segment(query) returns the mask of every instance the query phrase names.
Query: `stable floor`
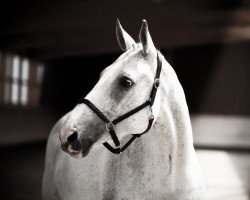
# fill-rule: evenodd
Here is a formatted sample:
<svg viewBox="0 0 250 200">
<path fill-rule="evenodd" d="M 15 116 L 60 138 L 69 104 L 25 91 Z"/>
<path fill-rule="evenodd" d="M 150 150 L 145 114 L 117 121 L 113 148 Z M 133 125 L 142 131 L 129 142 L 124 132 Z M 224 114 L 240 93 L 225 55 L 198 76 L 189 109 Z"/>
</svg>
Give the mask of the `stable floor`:
<svg viewBox="0 0 250 200">
<path fill-rule="evenodd" d="M 41 183 L 44 164 L 45 142 L 29 144 L 7 147 L 0 147 L 1 154 L 0 171 L 0 200 L 41 200 Z M 243 152 L 235 151 L 203 150 L 199 149 L 197 152 L 204 174 L 207 185 L 207 200 L 219 200 L 223 199 L 232 200 L 250 200 L 250 152 L 245 151 Z"/>
<path fill-rule="evenodd" d="M 206 182 L 207 188 L 207 200 L 220 200 L 224 199 L 229 200 L 250 200 L 250 152 L 229 151 L 201 150 L 197 150 L 198 157 L 203 171 Z"/>
</svg>

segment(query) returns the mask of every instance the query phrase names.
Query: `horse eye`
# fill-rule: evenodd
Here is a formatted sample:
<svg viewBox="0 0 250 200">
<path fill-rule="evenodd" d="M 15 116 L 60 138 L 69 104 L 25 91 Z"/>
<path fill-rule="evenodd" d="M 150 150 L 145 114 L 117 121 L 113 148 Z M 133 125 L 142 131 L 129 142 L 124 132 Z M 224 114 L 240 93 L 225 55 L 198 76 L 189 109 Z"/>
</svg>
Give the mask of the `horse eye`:
<svg viewBox="0 0 250 200">
<path fill-rule="evenodd" d="M 119 80 L 119 84 L 123 87 L 126 87 L 127 88 L 132 86 L 133 85 L 133 81 L 127 77 L 121 77 L 120 82 Z"/>
</svg>

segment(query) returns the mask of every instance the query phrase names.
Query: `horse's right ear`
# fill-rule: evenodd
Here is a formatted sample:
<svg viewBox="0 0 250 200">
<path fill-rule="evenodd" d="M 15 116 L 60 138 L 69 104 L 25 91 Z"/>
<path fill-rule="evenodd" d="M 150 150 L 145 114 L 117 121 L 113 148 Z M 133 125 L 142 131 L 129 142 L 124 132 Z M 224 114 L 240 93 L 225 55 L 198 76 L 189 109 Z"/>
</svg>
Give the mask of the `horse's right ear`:
<svg viewBox="0 0 250 200">
<path fill-rule="evenodd" d="M 123 29 L 119 21 L 119 19 L 117 19 L 116 24 L 116 34 L 118 42 L 118 43 L 120 47 L 123 51 L 126 51 L 131 48 L 134 43 L 135 45 L 135 42 L 131 36 Z"/>
<path fill-rule="evenodd" d="M 139 36 L 139 39 L 142 45 L 142 52 L 145 57 L 149 52 L 153 50 L 155 51 L 155 47 L 154 45 L 148 29 L 148 25 L 146 20 L 143 20 L 142 25 Z"/>
</svg>

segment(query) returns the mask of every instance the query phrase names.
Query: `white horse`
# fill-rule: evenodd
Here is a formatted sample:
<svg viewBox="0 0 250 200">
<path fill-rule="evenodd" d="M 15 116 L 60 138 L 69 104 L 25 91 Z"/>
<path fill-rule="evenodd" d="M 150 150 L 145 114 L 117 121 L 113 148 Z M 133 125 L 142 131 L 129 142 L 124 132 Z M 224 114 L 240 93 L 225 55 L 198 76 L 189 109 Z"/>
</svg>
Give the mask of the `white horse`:
<svg viewBox="0 0 250 200">
<path fill-rule="evenodd" d="M 102 199 L 157 200 L 166 199 L 177 200 L 181 199 L 204 200 L 204 189 L 201 172 L 194 149 L 189 113 L 183 90 L 173 69 L 160 53 L 156 50 L 148 30 L 147 23 L 144 19 L 139 36 L 140 42 L 136 43 L 121 26 L 117 19 L 116 33 L 119 45 L 124 52 L 116 61 L 102 72 L 99 81 L 86 97 L 90 101 L 109 119 L 114 119 L 132 110 L 148 100 L 154 84 L 155 74 L 159 65 L 158 56 L 162 68 L 160 78 L 160 84 L 156 94 L 153 106 L 146 106 L 114 126 L 115 131 L 122 144 L 126 143 L 131 134 L 142 133 L 149 124 L 149 118 L 152 113 L 154 117 L 150 130 L 141 137 L 135 140 L 128 148 L 118 155 L 111 152 L 101 144 L 108 142 L 114 146 L 109 131 L 110 127 L 105 128 L 105 124 L 95 110 L 85 103 L 79 103 L 74 109 L 59 120 L 53 129 L 48 140 L 46 156 L 46 164 L 43 179 L 43 200 L 97 200 Z"/>
</svg>

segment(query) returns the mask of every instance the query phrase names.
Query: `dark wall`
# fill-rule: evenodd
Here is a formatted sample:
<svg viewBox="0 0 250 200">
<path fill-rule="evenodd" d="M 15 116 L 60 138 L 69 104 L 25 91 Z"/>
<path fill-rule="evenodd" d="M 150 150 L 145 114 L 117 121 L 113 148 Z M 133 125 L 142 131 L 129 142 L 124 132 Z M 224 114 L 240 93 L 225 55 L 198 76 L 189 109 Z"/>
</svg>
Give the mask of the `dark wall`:
<svg viewBox="0 0 250 200">
<path fill-rule="evenodd" d="M 158 47 L 165 48 L 172 48 L 205 44 L 218 43 L 226 43 L 238 41 L 249 41 L 250 11 L 250 0 L 207 0 L 203 1 L 193 0 L 176 0 L 172 1 L 154 0 L 134 0 L 118 1 L 113 0 L 107 1 L 101 1 L 95 0 L 89 1 L 77 0 L 73 1 L 65 0 L 26 0 L 26 1 L 14 0 L 1 2 L 0 23 L 0 49 L 6 51 L 29 57 L 41 61 L 46 61 L 56 58 L 64 58 L 70 56 L 76 56 L 108 54 L 116 53 L 118 48 L 115 39 L 115 22 L 116 18 L 120 19 L 123 26 L 134 39 L 137 39 L 141 24 L 142 19 L 147 19 L 149 24 L 149 28 L 155 43 Z"/>
<path fill-rule="evenodd" d="M 210 45 L 177 49 L 174 52 L 173 65 L 180 79 L 185 91 L 190 110 L 193 113 L 225 114 L 238 115 L 250 115 L 250 57 L 250 47 L 249 43 L 237 43 L 239 44 L 223 45 Z"/>
<path fill-rule="evenodd" d="M 97 81 L 102 70 L 113 62 L 119 55 L 105 55 L 107 56 L 83 57 L 74 57 L 56 60 L 47 63 L 44 77 L 44 81 L 42 89 L 41 101 L 41 105 L 65 112 L 73 108 L 77 103 L 80 98 L 85 96 L 94 86 Z"/>
</svg>

